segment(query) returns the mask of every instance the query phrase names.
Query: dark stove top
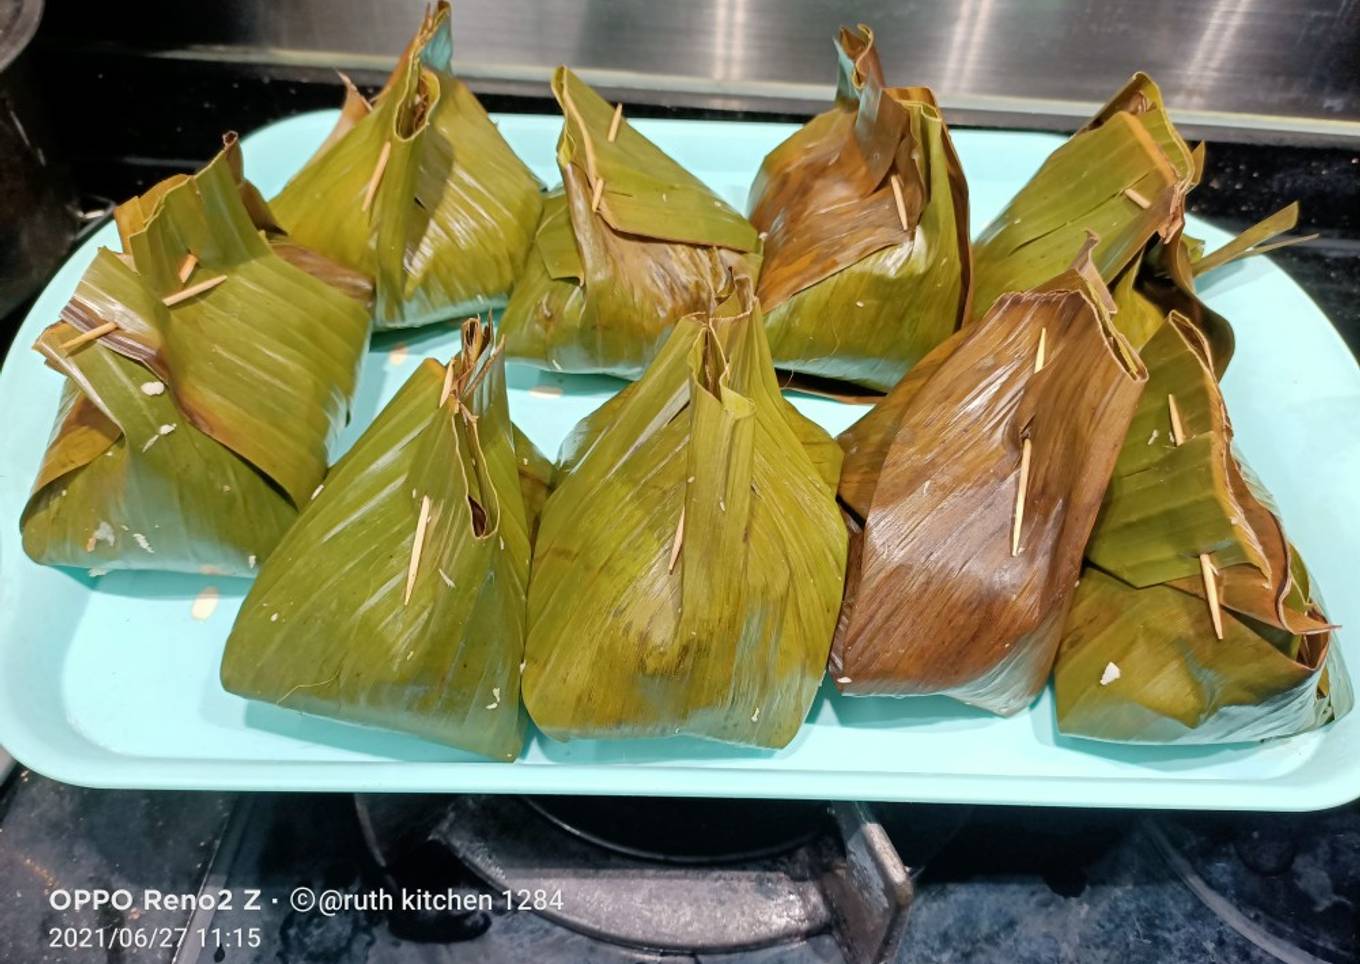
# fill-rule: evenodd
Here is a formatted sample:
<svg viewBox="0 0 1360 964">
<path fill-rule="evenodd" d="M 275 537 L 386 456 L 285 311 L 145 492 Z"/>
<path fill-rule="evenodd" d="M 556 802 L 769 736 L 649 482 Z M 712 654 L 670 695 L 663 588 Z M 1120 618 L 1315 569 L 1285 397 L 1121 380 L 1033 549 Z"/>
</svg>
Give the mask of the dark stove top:
<svg viewBox="0 0 1360 964">
<path fill-rule="evenodd" d="M 699 961 L 730 964 L 839 962 L 845 959 L 829 926 L 798 942 L 733 953 L 657 953 L 592 938 L 528 910 L 506 910 L 502 896 L 450 848 L 451 835 L 426 818 L 450 808 L 449 799 L 383 798 L 385 850 L 373 846 L 371 821 L 361 820 L 355 798 L 341 795 L 150 793 L 84 790 L 18 771 L 0 797 L 0 961 L 282 962 L 286 964 L 585 962 Z M 916 896 L 896 962 L 1179 962 L 1352 961 L 1360 957 L 1360 807 L 1308 815 L 1162 815 L 1136 812 L 892 806 L 874 808 L 900 850 L 929 854 L 916 871 Z M 235 906 L 209 911 L 54 909 L 50 896 L 79 888 L 235 895 Z M 462 821 L 487 813 L 543 847 L 545 880 L 565 873 L 552 859 L 558 825 L 518 798 L 462 798 L 449 811 Z M 121 930 L 189 929 L 185 943 L 137 952 L 52 950 L 53 928 Z M 459 894 L 468 912 L 374 906 L 373 892 Z M 645 907 L 621 872 L 609 896 L 618 913 L 686 915 L 690 906 Z M 298 888 L 356 905 L 330 914 L 289 906 Z M 660 814 L 648 845 L 664 849 L 683 802 L 646 810 Z M 570 916 L 598 885 L 598 875 L 563 888 L 561 900 Z M 779 804 L 755 801 L 743 806 L 749 820 L 779 811 Z M 628 820 L 629 803 L 606 803 L 614 817 Z M 684 829 L 671 832 L 682 851 L 693 843 Z M 729 875 L 747 865 L 728 862 L 713 868 Z M 256 890 L 258 910 L 244 905 Z"/>
</svg>

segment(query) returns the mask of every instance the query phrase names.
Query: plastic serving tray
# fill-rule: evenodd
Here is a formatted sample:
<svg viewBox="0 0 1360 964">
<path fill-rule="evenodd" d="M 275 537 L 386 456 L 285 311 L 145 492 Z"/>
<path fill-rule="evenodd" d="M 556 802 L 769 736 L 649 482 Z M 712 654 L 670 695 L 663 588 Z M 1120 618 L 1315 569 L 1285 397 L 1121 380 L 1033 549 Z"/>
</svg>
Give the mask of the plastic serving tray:
<svg viewBox="0 0 1360 964">
<path fill-rule="evenodd" d="M 0 740 L 21 762 L 55 779 L 95 787 L 681 795 L 1183 808 L 1308 810 L 1333 806 L 1360 796 L 1360 712 L 1317 732 L 1265 744 L 1191 748 L 1128 747 L 1074 740 L 1057 735 L 1050 694 L 1013 719 L 999 719 L 943 698 L 843 698 L 826 686 L 793 744 L 774 753 L 688 739 L 557 743 L 532 730 L 519 762 L 495 763 L 399 734 L 341 724 L 230 696 L 217 683 L 220 653 L 247 583 L 235 579 L 120 572 L 100 578 L 33 565 L 22 553 L 17 522 L 51 428 L 61 382 L 28 347 L 66 301 L 98 246 L 117 244 L 111 224 L 87 242 L 56 276 L 23 324 L 0 380 L 0 715 Z M 1224 384 L 1242 452 L 1273 493 L 1338 622 L 1360 626 L 1360 369 L 1326 317 L 1284 273 L 1262 258 L 1212 274 L 1202 294 L 1236 326 L 1239 347 Z M 760 159 L 792 130 L 790 125 L 641 120 L 636 126 L 740 208 Z M 974 231 L 985 224 L 1061 141 L 1051 135 L 963 131 L 954 135 L 970 185 Z M 551 456 L 572 425 L 618 388 L 618 381 L 510 367 L 510 404 L 517 423 Z M 454 349 L 454 326 L 378 336 L 367 358 L 346 443 L 351 442 L 425 355 L 446 359 Z M 270 197 L 329 131 L 334 113 L 302 115 L 263 129 L 244 140 L 247 175 Z M 502 133 L 547 184 L 558 182 L 553 150 L 561 122 L 552 116 L 498 116 Z M 834 433 L 853 422 L 862 408 L 798 396 L 794 404 Z M 1191 229 L 1215 247 L 1226 235 L 1195 222 Z M 1349 665 L 1360 669 L 1360 654 L 1349 644 Z"/>
</svg>

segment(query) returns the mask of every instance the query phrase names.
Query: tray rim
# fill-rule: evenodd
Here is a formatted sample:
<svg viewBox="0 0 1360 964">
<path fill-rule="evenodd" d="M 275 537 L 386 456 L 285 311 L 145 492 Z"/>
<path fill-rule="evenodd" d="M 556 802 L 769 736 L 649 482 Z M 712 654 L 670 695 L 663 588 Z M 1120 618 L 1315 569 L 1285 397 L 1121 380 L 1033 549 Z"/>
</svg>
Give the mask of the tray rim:
<svg viewBox="0 0 1360 964">
<path fill-rule="evenodd" d="M 78 761 L 60 750 L 45 758 L 46 746 L 21 740 L 17 748 L 11 739 L 5 746 L 19 765 L 59 782 L 95 789 L 144 789 L 189 791 L 451 793 L 622 796 L 639 795 L 634 767 L 615 764 L 562 764 L 475 762 L 417 763 L 405 761 L 290 761 L 278 780 L 257 761 L 211 760 L 211 777 L 199 772 L 205 761 L 172 757 L 148 759 L 106 755 L 101 759 L 80 762 L 83 770 L 67 768 Z M 760 794 L 741 794 L 745 798 L 820 800 L 834 799 L 925 804 L 969 804 L 995 806 L 1051 806 L 1090 809 L 1124 809 L 1316 812 L 1348 804 L 1360 797 L 1360 768 L 1336 771 L 1332 777 L 1308 783 L 1308 800 L 1302 800 L 1298 784 L 1269 780 L 1253 784 L 1251 796 L 1239 795 L 1211 807 L 1176 804 L 1187 788 L 1205 784 L 1241 787 L 1241 779 L 1172 780 L 1140 775 L 1126 778 L 892 773 L 883 771 L 839 770 L 835 776 L 856 781 L 856 794 L 831 796 L 812 792 L 819 770 L 786 768 L 759 772 Z M 737 770 L 674 763 L 640 767 L 649 775 L 645 795 L 724 798 L 734 796 L 725 784 Z M 1094 784 L 1120 787 L 1118 798 L 1073 801 L 1062 791 L 1089 788 Z M 118 770 L 134 759 L 139 767 L 139 782 L 133 787 L 117 778 Z M 528 766 L 546 773 L 529 787 L 512 774 Z M 472 785 L 464 789 L 441 777 L 449 772 L 464 774 Z M 579 787 L 581 775 L 591 778 L 588 792 Z M 372 786 L 376 775 L 383 786 Z"/>
<path fill-rule="evenodd" d="M 13 701 L 0 701 L 0 729 L 7 750 L 25 767 L 63 782 L 95 788 L 144 788 L 190 790 L 267 790 L 315 792 L 353 792 L 356 785 L 366 792 L 449 792 L 632 795 L 642 791 L 677 796 L 731 796 L 734 773 L 758 784 L 758 793 L 737 795 L 794 799 L 828 799 L 815 778 L 825 772 L 811 767 L 760 768 L 703 766 L 687 761 L 650 764 L 450 761 L 348 760 L 265 761 L 123 755 L 100 746 L 71 728 L 83 744 L 72 753 L 25 724 Z M 1178 804 L 1177 797 L 1196 796 L 1191 788 L 1207 786 L 1243 787 L 1244 778 L 1168 778 L 1143 772 L 1122 776 L 1064 776 L 840 770 L 834 775 L 855 781 L 854 800 L 1116 808 L 1209 809 L 1200 803 Z M 1319 776 L 1307 764 L 1286 775 L 1253 782 L 1250 794 L 1222 795 L 1212 809 L 1311 811 L 1326 809 L 1360 798 L 1360 765 L 1334 769 Z M 693 121 L 663 119 L 640 122 L 656 128 L 719 124 L 752 124 L 734 121 Z M 17 581 L 0 572 L 0 609 L 13 606 Z M 246 137 L 245 146 L 263 131 L 306 117 L 312 121 L 337 113 L 329 109 L 274 122 Z M 31 324 L 29 311 L 0 370 L 1 386 L 12 355 L 21 354 L 19 335 Z M 1277 267 L 1278 274 L 1326 318 L 1306 291 Z M 1334 349 L 1350 353 L 1330 319 L 1328 327 Z M 526 766 L 541 770 L 527 786 L 518 772 Z M 1191 229 L 1211 235 L 1222 233 L 1194 218 Z M 561 123 L 548 115 L 492 115 L 499 120 L 531 117 Z M 1013 133 L 1060 142 L 1059 135 L 988 131 L 992 134 Z M 91 237 L 66 260 L 78 259 L 97 240 Z M 636 786 L 639 768 L 647 773 L 645 789 Z M 137 780 L 127 780 L 127 767 L 137 767 Z M 796 125 L 760 125 L 787 131 Z M 17 548 L 13 532 L 3 538 Z M 1318 734 L 1325 739 L 1331 724 Z"/>
</svg>

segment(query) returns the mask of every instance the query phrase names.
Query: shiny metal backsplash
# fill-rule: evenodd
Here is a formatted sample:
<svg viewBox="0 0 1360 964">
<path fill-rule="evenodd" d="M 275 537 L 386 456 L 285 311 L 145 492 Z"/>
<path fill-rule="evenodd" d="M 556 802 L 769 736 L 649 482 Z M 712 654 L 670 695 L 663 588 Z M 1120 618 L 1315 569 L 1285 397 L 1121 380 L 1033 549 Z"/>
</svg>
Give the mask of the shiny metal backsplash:
<svg viewBox="0 0 1360 964">
<path fill-rule="evenodd" d="M 593 83 L 640 100 L 682 106 L 784 111 L 813 109 L 827 101 L 833 76 L 832 34 L 842 22 L 862 21 L 876 29 L 889 82 L 932 85 L 956 121 L 1061 126 L 1087 114 L 1137 68 L 1157 79 L 1183 124 L 1212 131 L 1268 131 L 1271 140 L 1348 140 L 1360 138 L 1360 0 L 861 0 L 839 3 L 804 0 L 460 0 L 454 6 L 457 68 L 482 89 L 539 93 L 553 65 L 567 62 Z M 194 5 L 165 5 L 170 19 L 159 24 L 164 55 L 376 69 L 390 62 L 408 39 L 424 4 L 419 0 L 254 0 L 199 9 Z"/>
</svg>

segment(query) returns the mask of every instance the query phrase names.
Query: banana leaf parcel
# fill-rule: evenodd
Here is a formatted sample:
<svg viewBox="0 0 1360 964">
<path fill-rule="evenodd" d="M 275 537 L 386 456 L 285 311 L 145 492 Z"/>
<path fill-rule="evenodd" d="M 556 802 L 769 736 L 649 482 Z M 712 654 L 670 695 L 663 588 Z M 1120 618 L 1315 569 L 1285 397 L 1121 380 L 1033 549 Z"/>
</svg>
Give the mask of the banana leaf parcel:
<svg viewBox="0 0 1360 964">
<path fill-rule="evenodd" d="M 852 695 L 944 694 L 1000 714 L 1012 714 L 1032 702 L 1049 675 L 1088 536 L 1147 374 L 1111 322 L 1109 297 L 1084 250 L 1076 266 L 1034 290 L 1002 296 L 983 320 L 961 330 L 927 356 L 874 410 L 840 437 L 847 454 L 840 490 L 853 527 L 843 612 L 829 662 L 840 691 Z"/>
<path fill-rule="evenodd" d="M 514 430 L 509 418 L 502 353 L 489 347 L 489 328 L 472 321 L 464 326 L 463 348 L 446 369 L 427 359 L 342 460 L 263 569 L 243 605 L 226 647 L 221 673 L 223 686 L 233 693 L 310 713 L 398 730 L 507 761 L 519 755 L 525 724 L 519 698 L 531 525 L 521 492 L 521 471 L 544 462 Z"/>
<path fill-rule="evenodd" d="M 645 374 L 582 423 L 564 445 L 556 486 L 544 508 L 534 555 L 524 689 L 526 708 L 539 728 L 556 739 L 694 735 L 740 744 L 779 748 L 789 742 L 802 724 L 822 677 L 840 602 L 847 537 L 833 494 L 841 455 L 834 441 L 781 397 L 750 283 L 738 278 L 738 294 L 713 315 L 682 318 Z"/>
<path fill-rule="evenodd" d="M 292 239 L 376 279 L 375 325 L 380 329 L 410 327 L 502 306 L 523 265 L 541 211 L 540 184 L 510 148 L 471 91 L 449 72 L 452 47 L 448 3 L 440 3 L 425 19 L 382 91 L 371 105 L 350 85 L 341 117 L 329 138 L 271 203 L 280 223 Z"/>
<path fill-rule="evenodd" d="M 862 25 L 856 32 L 843 27 L 838 36 L 839 78 L 835 106 L 799 129 L 764 159 L 750 194 L 751 221 L 766 235 L 759 290 L 775 365 L 796 372 L 855 383 L 882 392 L 892 387 L 913 364 L 967 320 L 971 265 L 966 182 L 946 126 L 929 88 L 886 88 L 872 32 Z"/>
<path fill-rule="evenodd" d="M 1058 723 L 1064 733 L 1103 740 L 1164 743 L 1209 743 L 1253 740 L 1299 733 L 1345 714 L 1354 702 L 1339 646 L 1330 645 L 1333 630 L 1311 592 L 1308 575 L 1265 492 L 1233 453 L 1232 430 L 1210 363 L 1208 341 L 1190 320 L 1173 311 L 1141 353 L 1149 369 L 1149 386 L 1132 421 L 1087 552 L 1089 562 L 1069 617 L 1055 671 Z"/>
<path fill-rule="evenodd" d="M 756 275 L 759 241 L 754 227 L 696 178 L 639 133 L 621 115 L 564 66 L 555 72 L 551 87 L 564 113 L 564 128 L 556 149 L 564 190 L 548 199 L 523 276 L 502 319 L 509 357 L 559 371 L 608 373 L 628 378 L 639 377 L 681 316 L 712 309 L 734 274 Z"/>
<path fill-rule="evenodd" d="M 1102 279 L 1113 288 L 1116 278 L 1154 238 L 1168 239 L 1178 232 L 1184 220 L 1185 198 L 1202 174 L 1203 151 L 1191 151 L 1170 122 L 1156 84 L 1139 72 L 1086 125 L 1056 151 L 975 241 L 971 313 L 980 318 L 1003 293 L 1032 289 L 1063 270 L 1089 230 L 1100 238 L 1091 257 Z"/>
<path fill-rule="evenodd" d="M 263 238 L 271 220 L 255 189 L 241 179 L 240 149 L 230 136 L 223 151 L 197 175 L 174 177 L 117 209 L 124 253 L 100 249 L 56 323 L 41 335 L 36 347 L 66 379 L 56 425 L 21 523 L 24 549 L 38 563 L 97 569 L 152 569 L 249 575 L 273 548 L 326 473 L 330 443 L 346 421 L 370 327 L 367 305 L 287 261 Z"/>
</svg>

